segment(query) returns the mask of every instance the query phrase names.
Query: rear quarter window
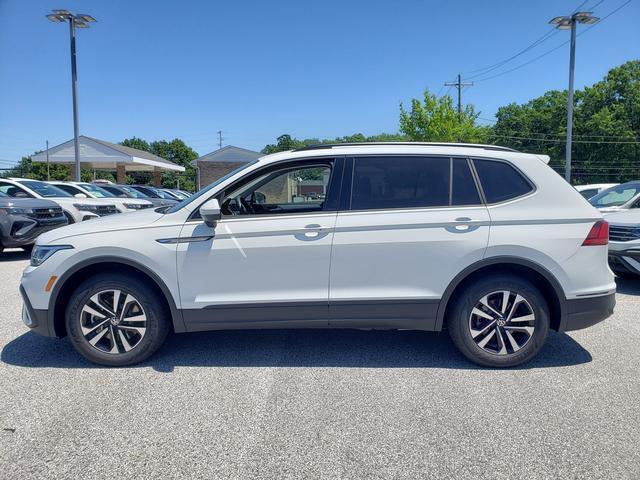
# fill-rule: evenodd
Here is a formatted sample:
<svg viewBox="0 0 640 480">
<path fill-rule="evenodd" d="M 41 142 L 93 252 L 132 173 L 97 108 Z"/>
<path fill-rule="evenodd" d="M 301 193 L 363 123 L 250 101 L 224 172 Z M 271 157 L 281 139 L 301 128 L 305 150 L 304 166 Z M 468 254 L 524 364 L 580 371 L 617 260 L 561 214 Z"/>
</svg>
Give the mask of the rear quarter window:
<svg viewBox="0 0 640 480">
<path fill-rule="evenodd" d="M 513 199 L 530 193 L 534 188 L 532 184 L 517 170 L 509 164 L 501 161 L 473 159 L 473 162 L 479 178 L 487 203 L 497 203 Z"/>
</svg>

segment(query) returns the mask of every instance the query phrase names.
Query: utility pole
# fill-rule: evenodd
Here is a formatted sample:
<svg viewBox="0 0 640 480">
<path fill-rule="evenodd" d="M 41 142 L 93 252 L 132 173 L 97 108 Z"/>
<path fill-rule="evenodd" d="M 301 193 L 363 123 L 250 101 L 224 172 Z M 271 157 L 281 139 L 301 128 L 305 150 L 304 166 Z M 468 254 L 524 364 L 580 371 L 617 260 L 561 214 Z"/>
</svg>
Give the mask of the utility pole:
<svg viewBox="0 0 640 480">
<path fill-rule="evenodd" d="M 47 172 L 47 181 L 51 180 L 50 179 L 49 159 L 49 144 L 47 139 L 46 142 L 46 154 Z"/>
<path fill-rule="evenodd" d="M 456 82 L 445 82 L 445 86 L 457 86 L 457 110 L 460 120 L 462 120 L 462 100 L 461 95 L 462 91 L 462 87 L 468 86 L 472 86 L 475 84 L 472 82 L 462 82 L 461 78 L 461 74 L 458 74 Z"/>
<path fill-rule="evenodd" d="M 220 150 L 222 147 L 223 138 L 222 135 L 222 130 L 220 130 L 217 132 L 219 139 L 218 144 Z"/>
<path fill-rule="evenodd" d="M 593 24 L 599 21 L 599 18 L 593 16 L 591 12 L 576 12 L 569 16 L 560 16 L 554 18 L 548 23 L 556 25 L 556 28 L 560 30 L 571 29 L 570 47 L 569 84 L 568 92 L 567 133 L 565 155 L 565 179 L 569 184 L 571 180 L 572 144 L 572 138 L 574 95 L 574 71 L 575 57 L 576 35 L 576 27 L 578 23 L 587 24 Z"/>
</svg>

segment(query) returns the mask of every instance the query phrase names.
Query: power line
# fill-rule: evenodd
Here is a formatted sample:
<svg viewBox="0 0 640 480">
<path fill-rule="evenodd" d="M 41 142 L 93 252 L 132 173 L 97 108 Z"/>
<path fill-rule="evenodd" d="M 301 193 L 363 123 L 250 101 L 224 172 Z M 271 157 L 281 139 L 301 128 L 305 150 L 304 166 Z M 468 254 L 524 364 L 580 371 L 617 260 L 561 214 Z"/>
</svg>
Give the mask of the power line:
<svg viewBox="0 0 640 480">
<path fill-rule="evenodd" d="M 515 139 L 522 140 L 526 140 L 542 142 L 548 142 L 565 143 L 565 140 L 561 139 L 550 139 L 538 138 L 515 136 L 511 136 L 495 134 L 491 134 L 491 136 L 499 138 Z M 640 144 L 640 142 L 636 141 L 606 141 L 584 140 L 577 140 L 573 143 L 603 144 L 631 144 L 636 145 Z"/>
<path fill-rule="evenodd" d="M 551 38 L 553 36 L 558 33 L 557 29 L 553 28 L 548 31 L 529 45 L 515 54 L 501 61 L 491 65 L 481 68 L 469 71 L 464 73 L 470 74 L 474 73 L 475 74 L 464 78 L 468 79 L 475 78 L 486 74 L 499 68 L 509 62 L 522 55 Z M 573 13 L 577 12 L 577 11 L 590 0 L 584 0 L 579 6 L 574 9 Z M 593 9 L 605 0 L 602 0 L 591 8 Z"/>
<path fill-rule="evenodd" d="M 488 77 L 482 78 L 475 80 L 476 83 L 481 82 L 502 76 L 524 67 L 532 63 L 557 50 L 570 42 L 568 40 L 559 45 L 528 61 L 510 69 L 496 74 Z M 633 0 L 628 0 L 605 16 L 601 18 L 599 22 L 595 24 L 589 26 L 576 35 L 580 36 L 601 23 L 606 19 L 618 11 L 625 6 L 629 4 Z"/>
</svg>

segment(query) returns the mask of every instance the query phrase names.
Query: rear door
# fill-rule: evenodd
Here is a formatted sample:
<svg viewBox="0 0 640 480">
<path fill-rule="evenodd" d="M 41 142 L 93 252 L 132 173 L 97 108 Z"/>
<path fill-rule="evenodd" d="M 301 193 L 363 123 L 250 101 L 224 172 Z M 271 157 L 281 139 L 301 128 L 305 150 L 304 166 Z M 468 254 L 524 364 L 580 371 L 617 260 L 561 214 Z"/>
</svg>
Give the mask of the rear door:
<svg viewBox="0 0 640 480">
<path fill-rule="evenodd" d="M 438 303 L 446 288 L 455 276 L 468 265 L 483 258 L 489 235 L 489 215 L 479 195 L 474 174 L 468 159 L 430 156 L 372 156 L 352 158 L 346 163 L 340 209 L 337 218 L 332 249 L 329 294 L 331 324 L 337 326 L 430 329 L 434 327 Z"/>
</svg>

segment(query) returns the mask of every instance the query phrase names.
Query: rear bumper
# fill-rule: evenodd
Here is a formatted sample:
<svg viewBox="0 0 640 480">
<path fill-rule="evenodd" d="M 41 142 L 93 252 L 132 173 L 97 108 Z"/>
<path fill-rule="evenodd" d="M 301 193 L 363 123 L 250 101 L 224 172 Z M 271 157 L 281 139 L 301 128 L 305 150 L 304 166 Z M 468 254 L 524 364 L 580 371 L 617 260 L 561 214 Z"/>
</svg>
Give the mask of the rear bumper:
<svg viewBox="0 0 640 480">
<path fill-rule="evenodd" d="M 49 324 L 48 310 L 42 310 L 34 309 L 23 287 L 20 285 L 20 293 L 22 297 L 24 305 L 23 312 L 23 323 L 33 331 L 41 335 L 51 337 L 56 337 L 53 326 Z"/>
<path fill-rule="evenodd" d="M 595 297 L 582 298 L 567 300 L 566 305 L 566 318 L 560 331 L 570 331 L 582 329 L 589 327 L 604 320 L 613 314 L 616 301 L 614 292 L 609 294 Z"/>
</svg>

